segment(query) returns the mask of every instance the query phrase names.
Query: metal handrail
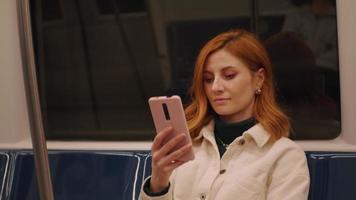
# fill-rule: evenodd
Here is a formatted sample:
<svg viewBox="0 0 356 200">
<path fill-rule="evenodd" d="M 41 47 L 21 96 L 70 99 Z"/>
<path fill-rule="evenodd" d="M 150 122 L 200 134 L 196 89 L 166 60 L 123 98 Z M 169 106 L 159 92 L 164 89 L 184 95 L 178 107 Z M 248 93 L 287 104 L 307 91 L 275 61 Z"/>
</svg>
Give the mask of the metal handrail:
<svg viewBox="0 0 356 200">
<path fill-rule="evenodd" d="M 44 129 L 42 119 L 42 115 L 40 105 L 40 100 L 37 81 L 35 63 L 30 16 L 30 9 L 29 0 L 18 0 L 18 14 L 21 48 L 21 52 L 24 69 L 24 75 L 27 99 L 29 111 L 29 116 L 31 128 L 31 136 L 34 155 L 40 199 L 43 200 L 54 200 L 53 190 L 49 166 L 47 149 Z"/>
</svg>

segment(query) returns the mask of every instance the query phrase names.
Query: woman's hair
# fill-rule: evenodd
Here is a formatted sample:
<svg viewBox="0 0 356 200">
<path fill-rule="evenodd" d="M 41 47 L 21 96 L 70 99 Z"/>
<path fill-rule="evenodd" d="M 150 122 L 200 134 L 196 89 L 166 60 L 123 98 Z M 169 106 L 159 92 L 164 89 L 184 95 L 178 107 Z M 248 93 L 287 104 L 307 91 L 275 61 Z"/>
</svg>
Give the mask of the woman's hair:
<svg viewBox="0 0 356 200">
<path fill-rule="evenodd" d="M 199 53 L 195 65 L 192 88 L 190 90 L 191 102 L 185 109 L 186 116 L 190 133 L 193 138 L 197 136 L 203 127 L 213 118 L 214 112 L 209 103 L 204 88 L 203 73 L 207 60 L 211 54 L 219 50 L 224 49 L 244 62 L 251 72 L 255 72 L 262 68 L 265 70 L 265 79 L 262 86 L 262 92 L 255 96 L 255 102 L 253 110 L 253 116 L 271 135 L 272 140 L 274 141 L 284 136 L 287 137 L 289 133 L 290 125 L 288 117 L 283 112 L 276 102 L 272 74 L 272 70 L 271 63 L 266 50 L 258 39 L 251 33 L 247 31 L 239 29 L 223 32 L 206 43 Z"/>
</svg>

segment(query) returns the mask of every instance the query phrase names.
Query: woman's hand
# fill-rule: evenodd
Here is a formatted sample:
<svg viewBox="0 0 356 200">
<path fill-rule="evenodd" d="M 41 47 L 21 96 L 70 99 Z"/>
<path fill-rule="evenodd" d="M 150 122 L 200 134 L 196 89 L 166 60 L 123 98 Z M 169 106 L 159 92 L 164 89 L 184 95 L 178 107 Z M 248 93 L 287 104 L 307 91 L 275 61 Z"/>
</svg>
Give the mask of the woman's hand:
<svg viewBox="0 0 356 200">
<path fill-rule="evenodd" d="M 188 161 L 179 161 L 179 159 L 190 151 L 192 147 L 191 144 L 187 144 L 178 149 L 175 149 L 178 144 L 183 142 L 186 138 L 185 134 L 179 134 L 175 136 L 168 140 L 167 138 L 171 137 L 174 131 L 172 127 L 168 127 L 159 132 L 156 136 L 153 142 L 152 149 L 152 164 L 151 189 L 152 192 L 160 192 L 169 185 L 169 179 L 171 175 L 173 170 Z M 165 144 L 164 141 L 168 141 Z"/>
</svg>

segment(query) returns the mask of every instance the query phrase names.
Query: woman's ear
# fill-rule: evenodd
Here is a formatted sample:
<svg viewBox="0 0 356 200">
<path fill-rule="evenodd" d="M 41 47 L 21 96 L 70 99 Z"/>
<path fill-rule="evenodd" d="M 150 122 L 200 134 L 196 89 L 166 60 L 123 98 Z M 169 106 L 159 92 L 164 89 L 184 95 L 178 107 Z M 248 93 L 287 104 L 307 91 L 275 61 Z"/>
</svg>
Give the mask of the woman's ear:
<svg viewBox="0 0 356 200">
<path fill-rule="evenodd" d="M 257 72 L 255 72 L 256 88 L 262 88 L 265 78 L 265 72 L 264 68 L 260 67 L 262 68 L 259 68 Z"/>
</svg>

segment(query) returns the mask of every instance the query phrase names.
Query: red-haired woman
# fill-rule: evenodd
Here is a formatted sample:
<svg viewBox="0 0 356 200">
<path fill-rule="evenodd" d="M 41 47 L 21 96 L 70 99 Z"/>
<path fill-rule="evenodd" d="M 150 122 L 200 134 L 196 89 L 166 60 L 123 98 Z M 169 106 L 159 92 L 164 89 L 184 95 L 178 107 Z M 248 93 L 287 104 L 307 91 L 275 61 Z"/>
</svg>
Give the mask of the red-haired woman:
<svg viewBox="0 0 356 200">
<path fill-rule="evenodd" d="M 195 67 L 191 96 L 192 101 L 185 110 L 193 144 L 174 150 L 175 146 L 185 138 L 180 135 L 166 143 L 161 142 L 172 132 L 172 128 L 168 128 L 157 134 L 152 145 L 152 175 L 145 181 L 140 196 L 141 200 L 147 199 L 172 200 L 210 199 L 227 200 L 231 199 L 248 200 L 266 199 L 273 200 L 303 200 L 308 198 L 309 182 L 309 173 L 304 152 L 297 144 L 287 138 L 290 127 L 288 118 L 281 110 L 275 101 L 271 65 L 269 58 L 265 49 L 252 33 L 242 30 L 233 30 L 220 34 L 212 39 L 203 47 L 198 56 Z M 195 154 L 195 159 L 185 163 L 178 161 L 180 157 L 185 155 L 192 147 Z"/>
</svg>

